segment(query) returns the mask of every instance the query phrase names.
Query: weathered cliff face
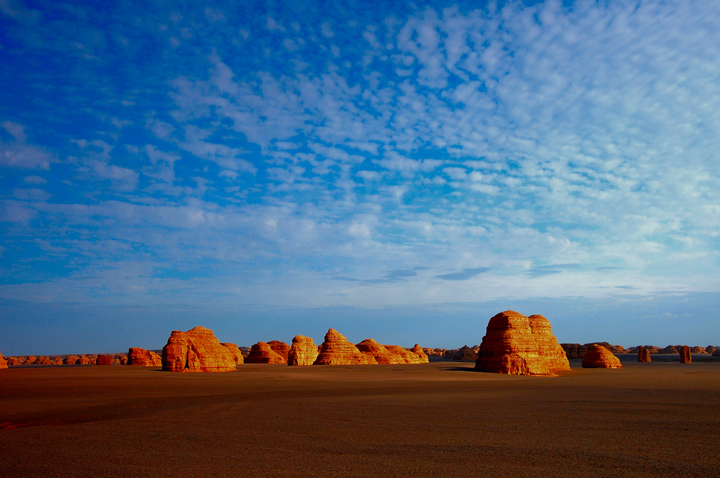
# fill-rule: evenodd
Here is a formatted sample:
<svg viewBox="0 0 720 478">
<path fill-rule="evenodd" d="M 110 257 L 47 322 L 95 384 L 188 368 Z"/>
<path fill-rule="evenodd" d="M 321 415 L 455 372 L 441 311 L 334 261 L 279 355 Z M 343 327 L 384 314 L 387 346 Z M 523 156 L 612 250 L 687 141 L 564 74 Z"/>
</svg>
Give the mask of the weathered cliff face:
<svg viewBox="0 0 720 478">
<path fill-rule="evenodd" d="M 245 360 L 246 363 L 263 364 L 283 364 L 288 362 L 284 358 L 273 350 L 268 343 L 262 342 L 258 342 L 251 347 L 250 353 Z"/>
<path fill-rule="evenodd" d="M 550 373 L 570 370 L 569 362 L 565 352 L 553 334 L 549 320 L 541 315 L 530 315 L 528 319 L 532 334 L 537 343 L 539 358 L 546 363 L 545 365 Z"/>
<path fill-rule="evenodd" d="M 318 346 L 314 342 L 312 338 L 299 335 L 293 338 L 291 347 L 288 356 L 288 365 L 295 366 L 308 366 L 313 364 L 319 353 Z"/>
<path fill-rule="evenodd" d="M 429 358 L 425 351 L 425 349 L 419 346 L 420 345 L 416 343 L 414 347 L 410 349 L 411 352 L 418 356 L 419 362 L 416 363 L 429 363 Z"/>
<path fill-rule="evenodd" d="M 222 346 L 211 330 L 204 327 L 198 326 L 186 332 L 178 331 L 173 331 L 162 351 L 162 368 L 167 371 L 182 372 L 215 372 L 236 370 L 235 358 L 226 347 Z"/>
<path fill-rule="evenodd" d="M 2 354 L 0 352 L 0 369 L 7 369 L 8 367 L 7 361 L 3 358 Z"/>
<path fill-rule="evenodd" d="M 127 361 L 127 365 L 152 367 L 162 367 L 162 357 L 157 353 L 141 348 L 134 347 L 129 349 Z"/>
<path fill-rule="evenodd" d="M 242 352 L 236 344 L 230 343 L 220 343 L 229 350 L 235 359 L 236 364 L 244 364 L 244 357 Z"/>
<path fill-rule="evenodd" d="M 476 362 L 475 369 L 479 371 L 495 373 L 521 375 L 546 375 L 550 373 L 546 361 L 541 359 L 538 350 L 538 345 L 532 333 L 528 317 L 513 311 L 509 310 L 498 314 L 491 318 L 488 324 L 486 334 L 483 338 Z"/>
<path fill-rule="evenodd" d="M 274 352 L 283 357 L 285 363 L 287 363 L 290 349 L 289 345 L 283 342 L 274 340 L 267 342 L 267 343 Z"/>
<path fill-rule="evenodd" d="M 361 353 L 356 346 L 351 343 L 341 334 L 332 328 L 328 330 L 323 343 L 320 347 L 320 352 L 313 365 L 349 365 L 378 364 L 372 355 Z"/>
<path fill-rule="evenodd" d="M 600 368 L 617 369 L 622 368 L 622 366 L 619 359 L 614 355 L 608 349 L 601 345 L 596 344 L 590 347 L 582 363 L 582 367 L 587 368 Z"/>
</svg>

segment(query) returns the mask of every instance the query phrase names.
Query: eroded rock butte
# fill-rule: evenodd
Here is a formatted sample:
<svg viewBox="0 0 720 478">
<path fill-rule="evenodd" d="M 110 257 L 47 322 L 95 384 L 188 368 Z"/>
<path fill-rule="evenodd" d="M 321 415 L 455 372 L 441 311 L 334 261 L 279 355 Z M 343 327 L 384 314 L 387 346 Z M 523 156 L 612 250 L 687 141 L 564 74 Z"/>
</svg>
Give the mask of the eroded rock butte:
<svg viewBox="0 0 720 478">
<path fill-rule="evenodd" d="M 590 347 L 582 363 L 582 367 L 587 368 L 600 368 L 617 369 L 622 368 L 619 358 L 618 358 L 604 346 L 596 344 Z"/>
<path fill-rule="evenodd" d="M 320 352 L 313 365 L 349 365 L 378 364 L 372 355 L 360 352 L 356 346 L 351 343 L 341 334 L 330 327 L 324 338 L 324 342 L 320 347 Z"/>
<path fill-rule="evenodd" d="M 319 353 L 318 347 L 314 342 L 312 338 L 300 335 L 293 338 L 291 347 L 288 356 L 288 365 L 293 366 L 308 366 L 313 364 Z"/>
<path fill-rule="evenodd" d="M 167 371 L 182 372 L 218 372 L 236 370 L 235 358 L 231 352 L 219 342 L 212 331 L 204 327 L 198 326 L 186 332 L 178 331 L 173 331 L 162 351 L 162 369 Z"/>
</svg>

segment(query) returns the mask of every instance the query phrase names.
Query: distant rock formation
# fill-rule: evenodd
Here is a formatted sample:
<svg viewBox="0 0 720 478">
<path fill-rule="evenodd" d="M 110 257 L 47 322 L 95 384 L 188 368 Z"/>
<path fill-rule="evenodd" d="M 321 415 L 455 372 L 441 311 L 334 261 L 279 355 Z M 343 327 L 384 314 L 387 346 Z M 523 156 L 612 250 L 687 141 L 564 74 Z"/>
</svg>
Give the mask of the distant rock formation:
<svg viewBox="0 0 720 478">
<path fill-rule="evenodd" d="M 584 345 L 577 343 L 562 343 L 561 346 L 565 352 L 568 359 L 580 359 L 584 358 L 587 352 L 588 348 Z"/>
<path fill-rule="evenodd" d="M 668 345 L 668 346 L 660 350 L 656 353 L 661 354 L 677 354 L 678 350 L 673 346 L 672 345 Z"/>
<path fill-rule="evenodd" d="M 49 357 L 45 356 L 38 356 L 36 359 L 35 364 L 38 365 L 51 365 L 54 363 L 53 362 Z"/>
<path fill-rule="evenodd" d="M 691 353 L 700 354 L 705 354 L 707 353 L 705 348 L 700 346 L 695 346 L 690 348 Z"/>
<path fill-rule="evenodd" d="M 406 362 L 402 355 L 391 351 L 371 338 L 365 340 L 355 345 L 360 352 L 371 355 L 375 359 L 378 364 L 404 364 Z"/>
<path fill-rule="evenodd" d="M 511 310 L 507 310 L 496 315 L 490 319 L 478 353 L 475 370 L 486 372 L 519 375 L 546 375 L 550 373 L 546 360 L 541 359 L 538 350 L 538 345 L 532 333 L 528 317 Z"/>
<path fill-rule="evenodd" d="M 308 366 L 313 364 L 319 354 L 318 347 L 314 342 L 312 338 L 300 335 L 298 335 L 292 339 L 292 345 L 288 354 L 288 365 L 293 366 Z"/>
<path fill-rule="evenodd" d="M 431 348 L 423 347 L 423 351 L 429 356 L 437 356 L 444 357 L 445 353 L 447 349 L 439 348 Z"/>
<path fill-rule="evenodd" d="M 236 370 L 235 358 L 226 347 L 222 346 L 211 330 L 204 327 L 198 326 L 186 332 L 178 331 L 173 331 L 162 351 L 162 369 L 166 371 L 181 372 L 218 372 Z"/>
<path fill-rule="evenodd" d="M 429 358 L 427 354 L 425 353 L 424 348 L 419 346 L 419 344 L 415 344 L 415 346 L 409 350 L 411 352 L 417 355 L 419 359 L 419 363 L 429 363 Z"/>
<path fill-rule="evenodd" d="M 705 348 L 706 353 L 711 354 L 712 354 L 716 351 L 716 347 L 711 345 L 710 345 Z"/>
<path fill-rule="evenodd" d="M 8 367 L 7 361 L 3 358 L 2 354 L 0 352 L 0 369 L 7 369 Z"/>
<path fill-rule="evenodd" d="M 157 353 L 141 348 L 133 347 L 129 349 L 127 360 L 127 365 L 151 367 L 162 367 L 162 357 Z"/>
<path fill-rule="evenodd" d="M 25 357 L 18 357 L 10 356 L 12 357 L 7 357 L 6 359 L 8 366 L 18 366 L 23 364 L 25 359 Z"/>
<path fill-rule="evenodd" d="M 564 350 L 559 344 L 552 332 L 551 325 L 548 319 L 541 315 L 530 315 L 528 319 L 532 334 L 537 343 L 538 352 L 540 359 L 546 361 L 546 366 L 549 372 L 566 371 L 570 370 L 569 362 Z"/>
<path fill-rule="evenodd" d="M 450 359 L 454 361 L 476 361 L 479 348 L 472 348 L 466 345 L 454 351 L 448 351 L 452 353 Z"/>
<path fill-rule="evenodd" d="M 230 343 L 222 343 L 220 344 L 227 348 L 234 357 L 237 364 L 244 364 L 244 356 L 239 348 L 236 344 Z"/>
<path fill-rule="evenodd" d="M 414 352 L 410 350 L 404 348 L 400 346 L 392 345 L 385 345 L 384 347 L 390 352 L 396 355 L 402 359 L 402 362 L 398 363 L 411 364 L 415 364 L 426 363 L 429 361 L 426 355 L 422 358 Z"/>
<path fill-rule="evenodd" d="M 89 357 L 86 355 L 81 355 L 77 361 L 76 360 L 76 364 L 81 365 L 89 365 L 93 364 L 93 360 Z"/>
<path fill-rule="evenodd" d="M 75 365 L 78 361 L 80 357 L 76 355 L 67 355 L 63 360 L 63 364 L 68 365 Z"/>
<path fill-rule="evenodd" d="M 101 354 L 97 357 L 95 364 L 96 362 L 96 365 L 109 365 L 113 363 L 114 359 L 115 358 L 109 355 Z"/>
<path fill-rule="evenodd" d="M 680 357 L 680 362 L 683 363 L 688 363 L 688 364 L 692 362 L 691 350 L 689 346 L 675 346 L 678 350 Z"/>
<path fill-rule="evenodd" d="M 267 343 L 274 352 L 283 357 L 285 363 L 287 363 L 289 354 L 290 346 L 283 342 L 274 340 L 267 342 Z"/>
<path fill-rule="evenodd" d="M 245 360 L 245 363 L 264 364 L 284 364 L 288 362 L 283 356 L 275 352 L 268 343 L 262 342 L 258 342 L 251 347 L 250 353 Z"/>
<path fill-rule="evenodd" d="M 320 352 L 313 365 L 348 365 L 377 364 L 375 358 L 371 355 L 360 352 L 356 346 L 351 343 L 341 334 L 334 329 L 330 328 L 324 338 L 324 342 L 320 345 Z"/>
<path fill-rule="evenodd" d="M 650 350 L 644 347 L 644 346 L 640 346 L 637 348 L 638 358 L 638 362 L 651 362 L 651 357 Z"/>
<path fill-rule="evenodd" d="M 720 357 L 720 348 L 717 348 L 712 354 L 713 357 Z"/>
<path fill-rule="evenodd" d="M 620 361 L 617 357 L 612 354 L 609 349 L 601 345 L 595 344 L 589 348 L 587 353 L 582 363 L 582 368 L 600 368 L 617 369 L 622 368 Z"/>
<path fill-rule="evenodd" d="M 24 360 L 23 365 L 31 365 L 36 363 L 37 357 L 35 356 L 29 356 Z"/>
<path fill-rule="evenodd" d="M 51 359 L 53 363 L 51 364 L 56 365 L 62 365 L 64 364 L 63 359 L 59 356 L 53 356 Z"/>
</svg>

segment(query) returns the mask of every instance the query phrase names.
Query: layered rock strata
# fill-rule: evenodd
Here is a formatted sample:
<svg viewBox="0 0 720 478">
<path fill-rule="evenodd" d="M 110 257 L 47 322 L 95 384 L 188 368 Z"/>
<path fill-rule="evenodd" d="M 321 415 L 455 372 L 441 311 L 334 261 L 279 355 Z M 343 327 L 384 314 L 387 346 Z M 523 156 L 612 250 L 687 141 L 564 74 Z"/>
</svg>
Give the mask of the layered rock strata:
<svg viewBox="0 0 720 478">
<path fill-rule="evenodd" d="M 617 357 L 612 354 L 608 348 L 597 344 L 590 347 L 582 363 L 582 367 L 587 368 L 600 368 L 617 369 L 622 368 L 620 361 Z"/>
<path fill-rule="evenodd" d="M 162 369 L 167 371 L 180 372 L 218 372 L 236 370 L 235 358 L 226 347 L 222 346 L 211 330 L 204 327 L 198 326 L 186 332 L 178 331 L 173 331 L 162 351 Z"/>
<path fill-rule="evenodd" d="M 0 369 L 7 369 L 8 367 L 7 361 L 3 358 L 2 354 L 0 352 Z"/>
<path fill-rule="evenodd" d="M 637 348 L 638 356 L 638 362 L 645 362 L 643 363 L 651 362 L 651 357 L 650 350 L 644 347 L 644 346 L 640 346 Z"/>
<path fill-rule="evenodd" d="M 114 357 L 108 355 L 100 354 L 97 358 L 95 363 L 97 364 L 95 365 L 109 365 L 113 363 L 114 361 Z"/>
<path fill-rule="evenodd" d="M 270 364 L 282 364 L 287 363 L 287 360 L 272 349 L 268 343 L 262 342 L 258 342 L 251 347 L 250 353 L 245 360 L 245 363 Z"/>
<path fill-rule="evenodd" d="M 320 345 L 320 352 L 313 365 L 354 365 L 377 364 L 375 358 L 371 355 L 360 352 L 356 346 L 351 343 L 341 334 L 334 329 L 330 328 L 324 338 L 324 342 Z"/>
<path fill-rule="evenodd" d="M 546 366 L 549 372 L 565 371 L 570 370 L 569 362 L 565 352 L 558 342 L 552 331 L 551 325 L 548 319 L 541 315 L 532 315 L 528 317 L 531 332 L 537 343 L 538 353 L 541 360 L 546 362 Z"/>
<path fill-rule="evenodd" d="M 319 353 L 318 347 L 314 342 L 312 338 L 300 335 L 293 338 L 290 350 L 288 354 L 288 365 L 293 366 L 308 366 L 313 364 Z"/>
<path fill-rule="evenodd" d="M 486 372 L 519 375 L 546 375 L 550 373 L 547 365 L 547 361 L 540 358 L 537 341 L 532 333 L 528 317 L 513 311 L 509 310 L 498 314 L 491 318 L 487 326 L 486 334 L 483 338 L 476 361 L 475 370 Z"/>
<path fill-rule="evenodd" d="M 244 356 L 241 351 L 239 347 L 235 344 L 231 343 L 220 343 L 229 350 L 234 357 L 237 364 L 244 364 Z"/>
<path fill-rule="evenodd" d="M 415 344 L 415 346 L 409 350 L 411 352 L 418 356 L 419 362 L 417 363 L 429 363 L 429 358 L 427 354 L 426 353 L 424 348 L 419 346 L 419 344 Z"/>
<path fill-rule="evenodd" d="M 366 339 L 355 345 L 360 352 L 371 355 L 375 359 L 378 364 L 404 364 L 406 362 L 402 355 L 395 352 L 391 352 L 387 347 L 377 343 L 374 339 L 370 338 L 371 339 Z"/>
<path fill-rule="evenodd" d="M 678 351 L 680 356 L 680 362 L 683 363 L 691 363 L 692 361 L 691 350 L 689 346 L 679 346 L 675 348 L 679 350 Z"/>
<path fill-rule="evenodd" d="M 127 365 L 153 367 L 162 367 L 162 357 L 156 353 L 142 348 L 134 347 L 129 349 L 127 361 Z"/>
<path fill-rule="evenodd" d="M 285 363 L 287 363 L 290 349 L 289 345 L 283 342 L 274 340 L 267 342 L 267 343 L 274 352 L 283 357 Z"/>
</svg>

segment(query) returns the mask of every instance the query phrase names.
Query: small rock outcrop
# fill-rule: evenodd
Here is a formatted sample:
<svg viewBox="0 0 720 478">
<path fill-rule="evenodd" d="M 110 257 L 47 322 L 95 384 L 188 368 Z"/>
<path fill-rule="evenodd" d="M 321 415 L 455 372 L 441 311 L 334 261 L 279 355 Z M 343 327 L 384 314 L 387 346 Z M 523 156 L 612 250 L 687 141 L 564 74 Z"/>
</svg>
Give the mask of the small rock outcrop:
<svg viewBox="0 0 720 478">
<path fill-rule="evenodd" d="M 24 361 L 24 357 L 16 357 L 10 356 L 12 357 L 7 357 L 6 361 L 8 366 L 17 366 L 22 365 Z"/>
<path fill-rule="evenodd" d="M 589 348 L 587 353 L 582 363 L 582 368 L 600 368 L 617 369 L 622 368 L 620 361 L 610 350 L 603 346 L 595 344 Z"/>
<path fill-rule="evenodd" d="M 360 352 L 371 355 L 375 359 L 378 364 L 402 364 L 406 363 L 405 359 L 399 354 L 395 352 L 391 352 L 386 346 L 380 344 L 371 338 L 370 339 L 366 339 L 356 345 L 356 346 Z"/>
<path fill-rule="evenodd" d="M 513 311 L 509 310 L 499 313 L 490 319 L 477 356 L 475 370 L 486 372 L 517 375 L 546 375 L 550 373 L 546 361 L 540 358 L 537 343 L 532 333 L 528 317 Z"/>
<path fill-rule="evenodd" d="M 268 343 L 262 342 L 258 342 L 251 347 L 250 353 L 245 360 L 245 363 L 266 364 L 282 364 L 287 363 L 287 360 L 282 356 L 273 350 Z"/>
<path fill-rule="evenodd" d="M 712 354 L 713 357 L 720 357 L 720 348 L 717 348 Z"/>
<path fill-rule="evenodd" d="M 564 350 L 559 344 L 556 338 L 552 332 L 551 325 L 548 319 L 541 315 L 530 315 L 528 319 L 532 334 L 537 343 L 539 358 L 546 362 L 546 366 L 549 372 L 566 371 L 570 370 L 569 362 Z"/>
<path fill-rule="evenodd" d="M 109 355 L 101 354 L 99 356 L 98 354 L 96 361 L 96 365 L 111 365 L 114 361 L 114 357 Z"/>
<path fill-rule="evenodd" d="M 288 365 L 293 366 L 308 366 L 313 364 L 319 354 L 318 347 L 314 342 L 312 338 L 300 335 L 298 335 L 292 339 L 292 345 L 288 354 Z"/>
<path fill-rule="evenodd" d="M 710 345 L 705 348 L 705 352 L 709 354 L 713 354 L 716 350 L 716 347 L 711 345 Z"/>
<path fill-rule="evenodd" d="M 680 356 L 680 362 L 683 363 L 691 363 L 692 361 L 691 350 L 689 346 L 677 346 L 678 352 Z"/>
<path fill-rule="evenodd" d="M 91 358 L 86 355 L 81 355 L 76 362 L 76 364 L 81 365 L 91 365 L 93 362 Z"/>
<path fill-rule="evenodd" d="M 419 362 L 417 363 L 429 363 L 429 358 L 427 354 L 425 352 L 424 348 L 419 346 L 419 344 L 415 344 L 415 346 L 409 350 L 411 352 L 418 356 Z"/>
<path fill-rule="evenodd" d="M 656 353 L 661 354 L 675 354 L 679 353 L 677 349 L 673 346 L 672 345 L 668 345 L 668 346 L 660 350 Z"/>
<path fill-rule="evenodd" d="M 283 357 L 285 363 L 287 363 L 289 354 L 290 346 L 283 342 L 274 340 L 267 342 L 267 343 L 274 352 Z"/>
<path fill-rule="evenodd" d="M 8 367 L 7 361 L 3 358 L 2 354 L 0 352 L 0 369 L 7 369 Z"/>
<path fill-rule="evenodd" d="M 351 343 L 341 334 L 334 329 L 330 328 L 324 338 L 324 342 L 320 345 L 320 351 L 313 365 L 352 365 L 377 364 L 375 358 L 371 355 L 360 352 L 356 346 Z"/>
<path fill-rule="evenodd" d="M 67 355 L 63 360 L 63 364 L 68 365 L 75 365 L 79 359 L 80 357 L 76 355 Z"/>
<path fill-rule="evenodd" d="M 186 332 L 178 331 L 173 331 L 162 351 L 162 369 L 166 371 L 181 372 L 216 372 L 231 371 L 236 369 L 235 358 L 226 347 L 222 346 L 211 330 L 204 327 L 198 326 Z"/>
<path fill-rule="evenodd" d="M 473 361 L 473 362 L 477 360 L 478 349 L 472 348 L 466 345 L 457 350 L 452 353 L 451 359 L 454 361 Z"/>
<path fill-rule="evenodd" d="M 644 347 L 644 346 L 640 346 L 637 348 L 638 358 L 638 362 L 651 362 L 651 357 L 650 350 Z"/>
<path fill-rule="evenodd" d="M 127 360 L 127 365 L 153 367 L 162 367 L 162 357 L 156 353 L 142 348 L 134 347 L 129 349 Z"/>
<path fill-rule="evenodd" d="M 411 364 L 428 363 L 422 360 L 417 354 L 412 351 L 407 349 L 400 346 L 392 345 L 385 345 L 384 347 L 389 351 L 394 354 L 401 358 L 401 364 Z M 427 356 L 425 356 L 425 360 L 427 360 Z"/>
<path fill-rule="evenodd" d="M 237 364 L 243 364 L 244 362 L 244 356 L 239 348 L 236 344 L 230 343 L 221 343 L 221 345 L 222 345 L 228 349 L 233 355 Z"/>
</svg>

